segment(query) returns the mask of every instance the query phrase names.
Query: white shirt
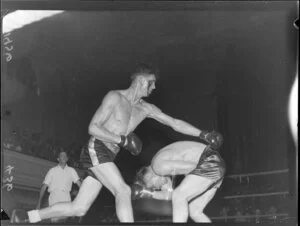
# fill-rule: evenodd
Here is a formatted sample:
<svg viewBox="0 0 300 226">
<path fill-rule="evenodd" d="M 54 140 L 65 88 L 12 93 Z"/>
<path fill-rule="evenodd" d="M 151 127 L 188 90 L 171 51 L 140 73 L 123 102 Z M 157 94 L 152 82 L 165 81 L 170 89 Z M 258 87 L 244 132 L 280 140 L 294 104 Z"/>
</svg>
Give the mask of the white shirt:
<svg viewBox="0 0 300 226">
<path fill-rule="evenodd" d="M 61 166 L 57 165 L 49 170 L 47 174 L 43 183 L 47 185 L 48 187 L 48 192 L 52 193 L 51 192 L 59 190 L 59 191 L 70 192 L 72 187 L 72 183 L 76 183 L 79 179 L 79 177 L 75 169 L 66 165 L 64 169 Z"/>
</svg>

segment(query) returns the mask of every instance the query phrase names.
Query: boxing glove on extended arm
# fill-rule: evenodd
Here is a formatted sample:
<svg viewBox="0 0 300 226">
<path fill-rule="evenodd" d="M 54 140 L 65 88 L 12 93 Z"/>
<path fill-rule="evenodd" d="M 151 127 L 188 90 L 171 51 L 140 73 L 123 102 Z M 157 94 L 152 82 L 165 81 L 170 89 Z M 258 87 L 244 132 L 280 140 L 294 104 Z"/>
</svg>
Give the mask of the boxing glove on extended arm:
<svg viewBox="0 0 300 226">
<path fill-rule="evenodd" d="M 138 137 L 138 136 L 133 133 L 131 133 L 126 136 L 121 135 L 121 141 L 118 145 L 129 151 L 132 155 L 136 156 L 136 155 L 140 154 L 140 153 L 142 149 L 142 142 Z"/>
<path fill-rule="evenodd" d="M 206 131 L 202 131 L 199 136 L 199 138 L 203 140 L 209 144 L 213 149 L 217 149 L 220 148 L 223 142 L 223 136 L 219 133 L 215 131 L 210 132 Z"/>
</svg>

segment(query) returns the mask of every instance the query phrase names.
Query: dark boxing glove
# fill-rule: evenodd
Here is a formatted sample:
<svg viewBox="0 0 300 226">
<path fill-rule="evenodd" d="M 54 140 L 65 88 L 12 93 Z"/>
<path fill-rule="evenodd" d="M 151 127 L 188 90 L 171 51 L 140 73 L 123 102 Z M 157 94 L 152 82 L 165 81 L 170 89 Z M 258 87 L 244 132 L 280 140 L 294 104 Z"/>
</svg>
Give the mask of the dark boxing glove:
<svg viewBox="0 0 300 226">
<path fill-rule="evenodd" d="M 212 131 L 211 133 L 207 131 L 202 131 L 199 136 L 200 138 L 201 139 L 208 143 L 213 149 L 216 149 L 220 148 L 223 142 L 223 136 L 219 133 L 215 131 Z"/>
<path fill-rule="evenodd" d="M 131 133 L 126 136 L 121 136 L 121 141 L 118 145 L 129 151 L 133 156 L 139 155 L 142 149 L 142 142 L 138 137 L 138 136 L 133 133 Z"/>
</svg>

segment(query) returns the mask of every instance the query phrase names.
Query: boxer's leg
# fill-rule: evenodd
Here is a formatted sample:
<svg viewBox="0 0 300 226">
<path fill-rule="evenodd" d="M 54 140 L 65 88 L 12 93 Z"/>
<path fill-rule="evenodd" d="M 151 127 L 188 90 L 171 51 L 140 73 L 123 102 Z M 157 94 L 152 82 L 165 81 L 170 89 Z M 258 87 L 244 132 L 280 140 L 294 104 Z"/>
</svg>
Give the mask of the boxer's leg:
<svg viewBox="0 0 300 226">
<path fill-rule="evenodd" d="M 131 199 L 131 190 L 129 186 L 125 182 L 122 177 L 120 172 L 116 165 L 112 162 L 108 162 L 93 167 L 91 170 L 97 177 L 105 187 L 109 189 L 115 197 L 116 209 L 117 216 L 120 222 L 132 222 L 134 221 L 133 217 L 133 213 Z"/>
<path fill-rule="evenodd" d="M 205 191 L 212 184 L 211 180 L 200 176 L 194 175 L 187 175 L 183 180 L 179 186 L 174 190 L 172 195 L 173 213 L 173 222 L 187 222 L 188 217 L 189 213 L 188 201 Z"/>
<path fill-rule="evenodd" d="M 207 223 L 211 222 L 207 215 L 206 216 L 203 212 L 204 209 L 207 205 L 212 199 L 214 197 L 217 190 L 217 188 L 212 188 L 199 197 L 192 201 L 189 205 L 189 213 L 191 218 L 196 222 L 200 222 Z"/>
<path fill-rule="evenodd" d="M 102 187 L 102 184 L 97 180 L 89 176 L 83 180 L 82 184 L 76 197 L 74 201 L 73 202 L 57 203 L 44 209 L 38 210 L 39 217 L 43 220 L 43 219 L 47 219 L 55 217 L 83 216 L 86 213 L 98 195 Z M 30 222 L 34 222 L 31 219 Z"/>
<path fill-rule="evenodd" d="M 48 200 L 49 206 L 51 206 L 57 203 L 66 202 L 71 202 L 70 192 L 51 192 Z M 57 223 L 66 221 L 69 218 L 67 217 L 55 217 L 50 219 L 52 223 Z"/>
<path fill-rule="evenodd" d="M 52 218 L 50 219 L 51 223 L 63 223 L 67 221 L 68 217 L 54 217 L 56 218 Z"/>
</svg>

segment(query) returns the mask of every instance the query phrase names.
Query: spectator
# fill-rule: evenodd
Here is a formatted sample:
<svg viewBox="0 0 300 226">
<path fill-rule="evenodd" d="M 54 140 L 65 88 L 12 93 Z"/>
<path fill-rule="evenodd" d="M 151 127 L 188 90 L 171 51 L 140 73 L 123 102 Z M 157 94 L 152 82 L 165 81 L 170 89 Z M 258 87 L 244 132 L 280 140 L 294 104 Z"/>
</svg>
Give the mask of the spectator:
<svg viewBox="0 0 300 226">
<path fill-rule="evenodd" d="M 247 222 L 251 222 L 251 218 L 250 215 L 251 215 L 249 211 L 246 211 L 245 213 L 245 217 Z"/>
<path fill-rule="evenodd" d="M 22 149 L 20 145 L 17 145 L 15 149 L 16 151 L 21 152 L 22 152 Z"/>
<path fill-rule="evenodd" d="M 16 131 L 12 131 L 8 137 L 8 138 L 4 140 L 4 147 L 9 149 L 12 150 L 22 152 L 22 148 L 20 143 L 19 138 Z"/>
<path fill-rule="evenodd" d="M 68 160 L 67 153 L 61 150 L 57 159 L 59 163 L 58 165 L 50 169 L 47 174 L 43 183 L 42 187 L 40 191 L 40 195 L 37 206 L 37 209 L 40 209 L 42 200 L 44 195 L 47 188 L 50 194 L 49 197 L 49 205 L 53 205 L 54 203 L 61 202 L 67 202 L 71 201 L 70 193 L 72 186 L 72 182 L 77 184 L 80 188 L 81 184 L 80 179 L 77 173 L 74 168 L 68 166 L 67 163 Z M 55 222 L 67 220 L 64 218 L 54 218 L 50 221 Z"/>
<path fill-rule="evenodd" d="M 225 221 L 226 223 L 227 221 L 228 214 L 229 212 L 229 208 L 227 207 L 222 207 L 221 211 L 220 212 L 220 216 L 224 217 Z"/>
<path fill-rule="evenodd" d="M 236 218 L 235 219 L 236 222 L 241 223 L 242 222 L 243 223 L 247 221 L 247 220 L 244 216 L 240 210 L 239 209 L 235 215 Z"/>
<path fill-rule="evenodd" d="M 272 205 L 268 211 L 268 214 L 272 215 L 268 218 L 272 221 L 276 221 L 277 217 L 277 208 Z"/>
<path fill-rule="evenodd" d="M 261 221 L 261 217 L 259 216 L 263 214 L 262 213 L 260 209 L 258 207 L 255 211 L 255 223 L 260 223 Z"/>
</svg>

